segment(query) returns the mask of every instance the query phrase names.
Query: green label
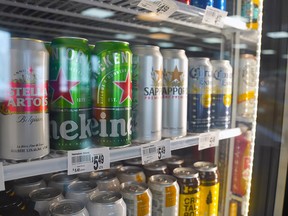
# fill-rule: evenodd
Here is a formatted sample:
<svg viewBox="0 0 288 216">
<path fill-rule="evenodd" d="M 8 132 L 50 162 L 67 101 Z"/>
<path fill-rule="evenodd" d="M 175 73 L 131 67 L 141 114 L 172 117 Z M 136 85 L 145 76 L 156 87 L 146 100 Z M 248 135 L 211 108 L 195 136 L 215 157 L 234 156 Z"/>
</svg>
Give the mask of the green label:
<svg viewBox="0 0 288 216">
<path fill-rule="evenodd" d="M 77 48 L 51 46 L 50 65 L 49 83 L 50 91 L 50 95 L 49 100 L 51 109 L 68 108 L 87 108 L 92 106 L 92 93 L 91 76 L 90 59 L 90 55 L 89 50 Z"/>
<path fill-rule="evenodd" d="M 93 134 L 91 128 L 93 122 L 92 115 L 92 109 L 81 109 L 83 110 L 75 109 L 66 110 L 50 111 L 50 140 L 51 148 L 59 150 L 73 150 L 86 148 L 91 146 L 92 142 L 91 138 Z"/>
</svg>

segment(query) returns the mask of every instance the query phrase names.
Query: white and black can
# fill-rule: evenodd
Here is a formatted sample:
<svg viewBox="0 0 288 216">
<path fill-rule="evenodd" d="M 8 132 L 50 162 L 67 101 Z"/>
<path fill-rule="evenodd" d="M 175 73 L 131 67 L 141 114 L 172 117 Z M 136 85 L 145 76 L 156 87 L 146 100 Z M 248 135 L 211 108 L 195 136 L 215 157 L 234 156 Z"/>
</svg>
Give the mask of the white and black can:
<svg viewBox="0 0 288 216">
<path fill-rule="evenodd" d="M 210 62 L 209 58 L 188 58 L 189 62 L 188 91 L 188 104 L 187 127 L 187 131 L 193 133 L 197 133 L 206 132 L 210 130 L 211 122 L 211 104 L 212 82 L 212 66 Z"/>
<path fill-rule="evenodd" d="M 185 136 L 187 132 L 187 98 L 188 76 L 188 60 L 185 53 L 185 50 L 177 49 L 165 49 L 161 50 L 163 57 L 163 88 L 162 92 L 163 96 L 162 109 L 162 137 L 169 138 L 173 138 Z"/>
<path fill-rule="evenodd" d="M 133 60 L 133 88 L 132 95 L 133 93 L 132 114 L 132 138 L 133 142 L 138 143 L 145 143 L 153 141 L 157 141 L 161 139 L 162 108 L 162 90 L 163 76 L 162 72 L 163 68 L 163 59 L 158 46 L 142 45 L 132 46 Z"/>
<path fill-rule="evenodd" d="M 148 185 L 151 191 L 152 195 L 152 215 L 155 216 L 178 216 L 179 194 L 179 186 L 175 177 L 168 175 L 154 175 L 149 178 L 149 180 Z"/>
<path fill-rule="evenodd" d="M 0 101 L 0 158 L 10 160 L 30 160 L 43 157 L 49 153 L 49 130 L 48 107 L 48 69 L 49 55 L 42 41 L 33 39 L 17 38 L 12 38 L 11 41 L 10 57 L 11 61 L 10 66 L 10 91 L 7 97 L 4 101 Z"/>
<path fill-rule="evenodd" d="M 87 210 L 85 206 L 83 204 L 76 200 L 67 199 L 63 199 L 63 200 L 54 203 L 50 205 L 49 210 L 50 216 L 88 216 L 90 215 Z"/>
<path fill-rule="evenodd" d="M 127 208 L 127 216 L 151 216 L 152 214 L 152 195 L 150 189 L 149 189 L 147 184 L 135 182 L 126 182 L 121 184 L 121 193 L 126 204 Z"/>
<path fill-rule="evenodd" d="M 232 85 L 233 77 L 232 75 L 233 71 L 229 61 L 227 60 L 212 60 L 211 62 L 213 70 L 212 74 L 212 93 L 211 116 L 211 128 L 216 129 L 226 129 L 230 127 L 231 119 L 231 115 L 232 93 Z"/>
<path fill-rule="evenodd" d="M 87 205 L 87 208 L 90 214 L 90 216 L 103 216 L 107 215 L 112 216 L 126 216 L 126 205 L 120 192 L 106 192 L 98 195 L 92 195 Z"/>
<path fill-rule="evenodd" d="M 41 215 L 39 216 L 47 216 L 49 211 L 49 206 L 54 203 L 63 200 L 64 198 L 61 192 L 61 190 L 55 188 L 49 187 L 44 187 L 32 191 L 29 195 L 31 202 L 31 204 L 36 211 Z"/>
</svg>

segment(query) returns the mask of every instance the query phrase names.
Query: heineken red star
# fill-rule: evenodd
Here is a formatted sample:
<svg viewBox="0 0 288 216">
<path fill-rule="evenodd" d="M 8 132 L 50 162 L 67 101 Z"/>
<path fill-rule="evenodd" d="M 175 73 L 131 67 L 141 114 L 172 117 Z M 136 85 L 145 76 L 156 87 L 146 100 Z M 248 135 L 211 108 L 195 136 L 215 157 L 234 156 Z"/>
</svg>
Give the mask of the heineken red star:
<svg viewBox="0 0 288 216">
<path fill-rule="evenodd" d="M 90 55 L 90 50 L 87 40 L 82 38 L 59 37 L 52 40 L 51 46 L 50 67 L 50 77 L 49 82 L 50 92 L 49 96 L 50 114 L 50 138 L 51 148 L 59 150 L 72 150 L 90 147 L 92 143 L 92 133 L 91 129 L 92 121 L 92 91 L 91 78 Z"/>
<path fill-rule="evenodd" d="M 49 153 L 49 140 L 48 99 L 48 64 L 49 56 L 42 41 L 32 39 L 14 38 L 11 40 L 10 59 L 11 78 L 10 81 L 10 90 L 7 98 L 0 102 L 0 158 L 11 160 L 28 160 L 43 157 Z"/>
<path fill-rule="evenodd" d="M 97 67 L 95 72 L 93 72 L 95 79 L 93 80 L 95 88 L 93 91 L 94 94 L 93 99 L 93 111 L 94 123 L 92 127 L 93 133 L 95 137 L 96 144 L 112 147 L 118 147 L 127 145 L 131 143 L 131 135 L 132 131 L 131 126 L 132 116 L 131 118 L 132 100 L 132 77 L 131 73 L 132 69 L 132 55 L 128 42 L 110 41 L 102 41 L 95 44 L 94 54 L 97 59 Z"/>
</svg>

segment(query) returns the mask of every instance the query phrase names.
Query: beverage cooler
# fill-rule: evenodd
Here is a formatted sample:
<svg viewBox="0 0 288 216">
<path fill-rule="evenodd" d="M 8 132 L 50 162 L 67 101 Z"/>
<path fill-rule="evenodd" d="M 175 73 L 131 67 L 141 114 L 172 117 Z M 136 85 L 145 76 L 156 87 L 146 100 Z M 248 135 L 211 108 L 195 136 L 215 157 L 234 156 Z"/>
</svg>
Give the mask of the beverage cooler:
<svg viewBox="0 0 288 216">
<path fill-rule="evenodd" d="M 250 199 L 256 126 L 262 23 L 262 0 L 223 1 L 217 0 L 182 1 L 164 0 L 59 0 L 0 0 L 0 63 L 1 67 L 0 98 L 0 215 L 82 215 L 177 216 L 248 215 Z"/>
</svg>

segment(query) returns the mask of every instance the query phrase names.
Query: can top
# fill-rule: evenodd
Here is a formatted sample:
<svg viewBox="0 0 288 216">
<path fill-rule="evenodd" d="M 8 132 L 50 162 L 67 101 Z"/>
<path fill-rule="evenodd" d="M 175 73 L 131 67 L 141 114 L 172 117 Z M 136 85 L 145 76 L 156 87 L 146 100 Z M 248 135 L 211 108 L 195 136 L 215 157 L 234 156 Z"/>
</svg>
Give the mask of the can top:
<svg viewBox="0 0 288 216">
<path fill-rule="evenodd" d="M 159 50 L 160 49 L 159 46 L 151 45 L 134 45 L 130 48 L 135 49 L 152 49 Z"/>
<path fill-rule="evenodd" d="M 37 185 L 41 184 L 43 180 L 42 177 L 38 176 L 31 176 L 33 177 L 29 177 L 15 180 L 14 182 L 14 186 L 21 187 L 36 185 Z"/>
<path fill-rule="evenodd" d="M 169 165 L 180 165 L 184 163 L 184 159 L 181 159 L 181 157 L 174 155 L 170 158 L 165 159 L 162 161 Z"/>
<path fill-rule="evenodd" d="M 166 185 L 170 185 L 177 181 L 178 180 L 174 177 L 169 175 L 161 174 L 157 174 L 159 175 L 154 175 L 149 178 L 149 184 Z"/>
<path fill-rule="evenodd" d="M 137 194 L 141 194 L 147 190 L 148 190 L 148 185 L 144 183 L 134 182 L 125 182 L 121 184 L 121 191 L 122 193 Z"/>
<path fill-rule="evenodd" d="M 144 167 L 146 170 L 155 171 L 159 171 L 167 169 L 167 166 L 164 162 L 160 161 L 157 161 L 150 163 L 146 165 L 144 165 Z"/>
<path fill-rule="evenodd" d="M 125 164 L 132 165 L 142 166 L 142 160 L 139 156 L 138 158 L 135 158 L 127 160 L 124 161 Z"/>
<path fill-rule="evenodd" d="M 122 173 L 128 175 L 133 175 L 138 173 L 142 171 L 143 170 L 139 167 L 135 166 L 124 166 L 120 168 L 120 173 Z"/>
<path fill-rule="evenodd" d="M 186 179 L 197 178 L 199 177 L 199 173 L 197 171 L 190 167 L 181 167 L 179 168 L 175 168 L 173 171 L 173 175 L 177 177 L 177 178 Z"/>
<path fill-rule="evenodd" d="M 95 47 L 97 47 L 101 44 L 105 45 L 108 49 L 110 46 L 121 45 L 127 45 L 125 46 L 129 45 L 129 42 L 124 41 L 112 40 L 104 40 L 100 41 L 97 41 L 95 45 Z"/>
<path fill-rule="evenodd" d="M 241 54 L 240 57 L 241 58 L 253 59 L 254 61 L 256 58 L 257 57 L 251 54 Z"/>
<path fill-rule="evenodd" d="M 211 60 L 211 64 L 230 64 L 230 61 L 228 60 Z"/>
<path fill-rule="evenodd" d="M 211 60 L 207 57 L 189 57 L 188 60 L 191 61 L 208 61 Z"/>
<path fill-rule="evenodd" d="M 185 50 L 183 49 L 161 49 L 161 52 L 165 54 L 168 53 L 166 54 L 173 53 L 185 53 Z"/>
<path fill-rule="evenodd" d="M 93 172 L 90 174 L 90 178 L 91 180 L 95 180 L 97 182 L 104 182 L 111 181 L 111 180 L 116 178 L 116 175 L 114 173 L 110 173 L 107 169 L 106 171 L 101 171 Z"/>
<path fill-rule="evenodd" d="M 77 182 L 72 182 L 72 183 L 68 185 L 68 194 L 69 192 L 76 193 L 88 193 L 92 192 L 97 188 L 97 184 L 95 182 L 85 181 L 75 181 Z"/>
<path fill-rule="evenodd" d="M 44 44 L 45 43 L 41 40 L 28 38 L 24 38 L 12 37 L 11 40 L 11 49 L 15 49 L 20 50 L 18 49 L 25 50 L 42 51 L 46 51 Z"/>
<path fill-rule="evenodd" d="M 51 45 L 52 46 L 56 44 L 59 45 L 68 45 L 72 46 L 71 45 L 75 46 L 84 45 L 88 47 L 88 40 L 84 38 L 76 37 L 68 37 L 65 36 L 61 37 L 57 37 L 53 39 L 52 38 Z"/>
<path fill-rule="evenodd" d="M 91 202 L 106 205 L 112 205 L 118 202 L 122 199 L 122 197 L 121 193 L 117 192 L 114 192 L 108 191 L 107 192 L 99 194 L 92 195 L 90 198 Z"/>
<path fill-rule="evenodd" d="M 60 189 L 49 187 L 44 187 L 32 191 L 29 195 L 30 199 L 34 201 L 47 201 L 52 200 L 58 197 L 62 194 Z"/>
<path fill-rule="evenodd" d="M 51 176 L 51 181 L 58 182 L 69 182 L 74 181 L 78 179 L 78 177 L 74 175 L 67 175 L 67 172 L 60 172 L 62 173 L 57 173 Z"/>
<path fill-rule="evenodd" d="M 38 39 L 28 38 L 14 37 L 10 38 L 13 40 L 18 40 L 31 41 L 40 43 L 44 43 L 44 41 Z"/>
<path fill-rule="evenodd" d="M 78 201 L 70 199 L 65 199 L 54 203 L 50 205 L 49 210 L 50 214 L 54 216 L 61 216 L 74 214 L 79 213 L 84 209 L 84 205 Z"/>
<path fill-rule="evenodd" d="M 200 162 L 195 162 L 193 165 L 193 167 L 197 170 L 201 172 L 213 172 L 217 171 L 217 165 L 210 162 L 204 161 L 198 161 Z"/>
</svg>

